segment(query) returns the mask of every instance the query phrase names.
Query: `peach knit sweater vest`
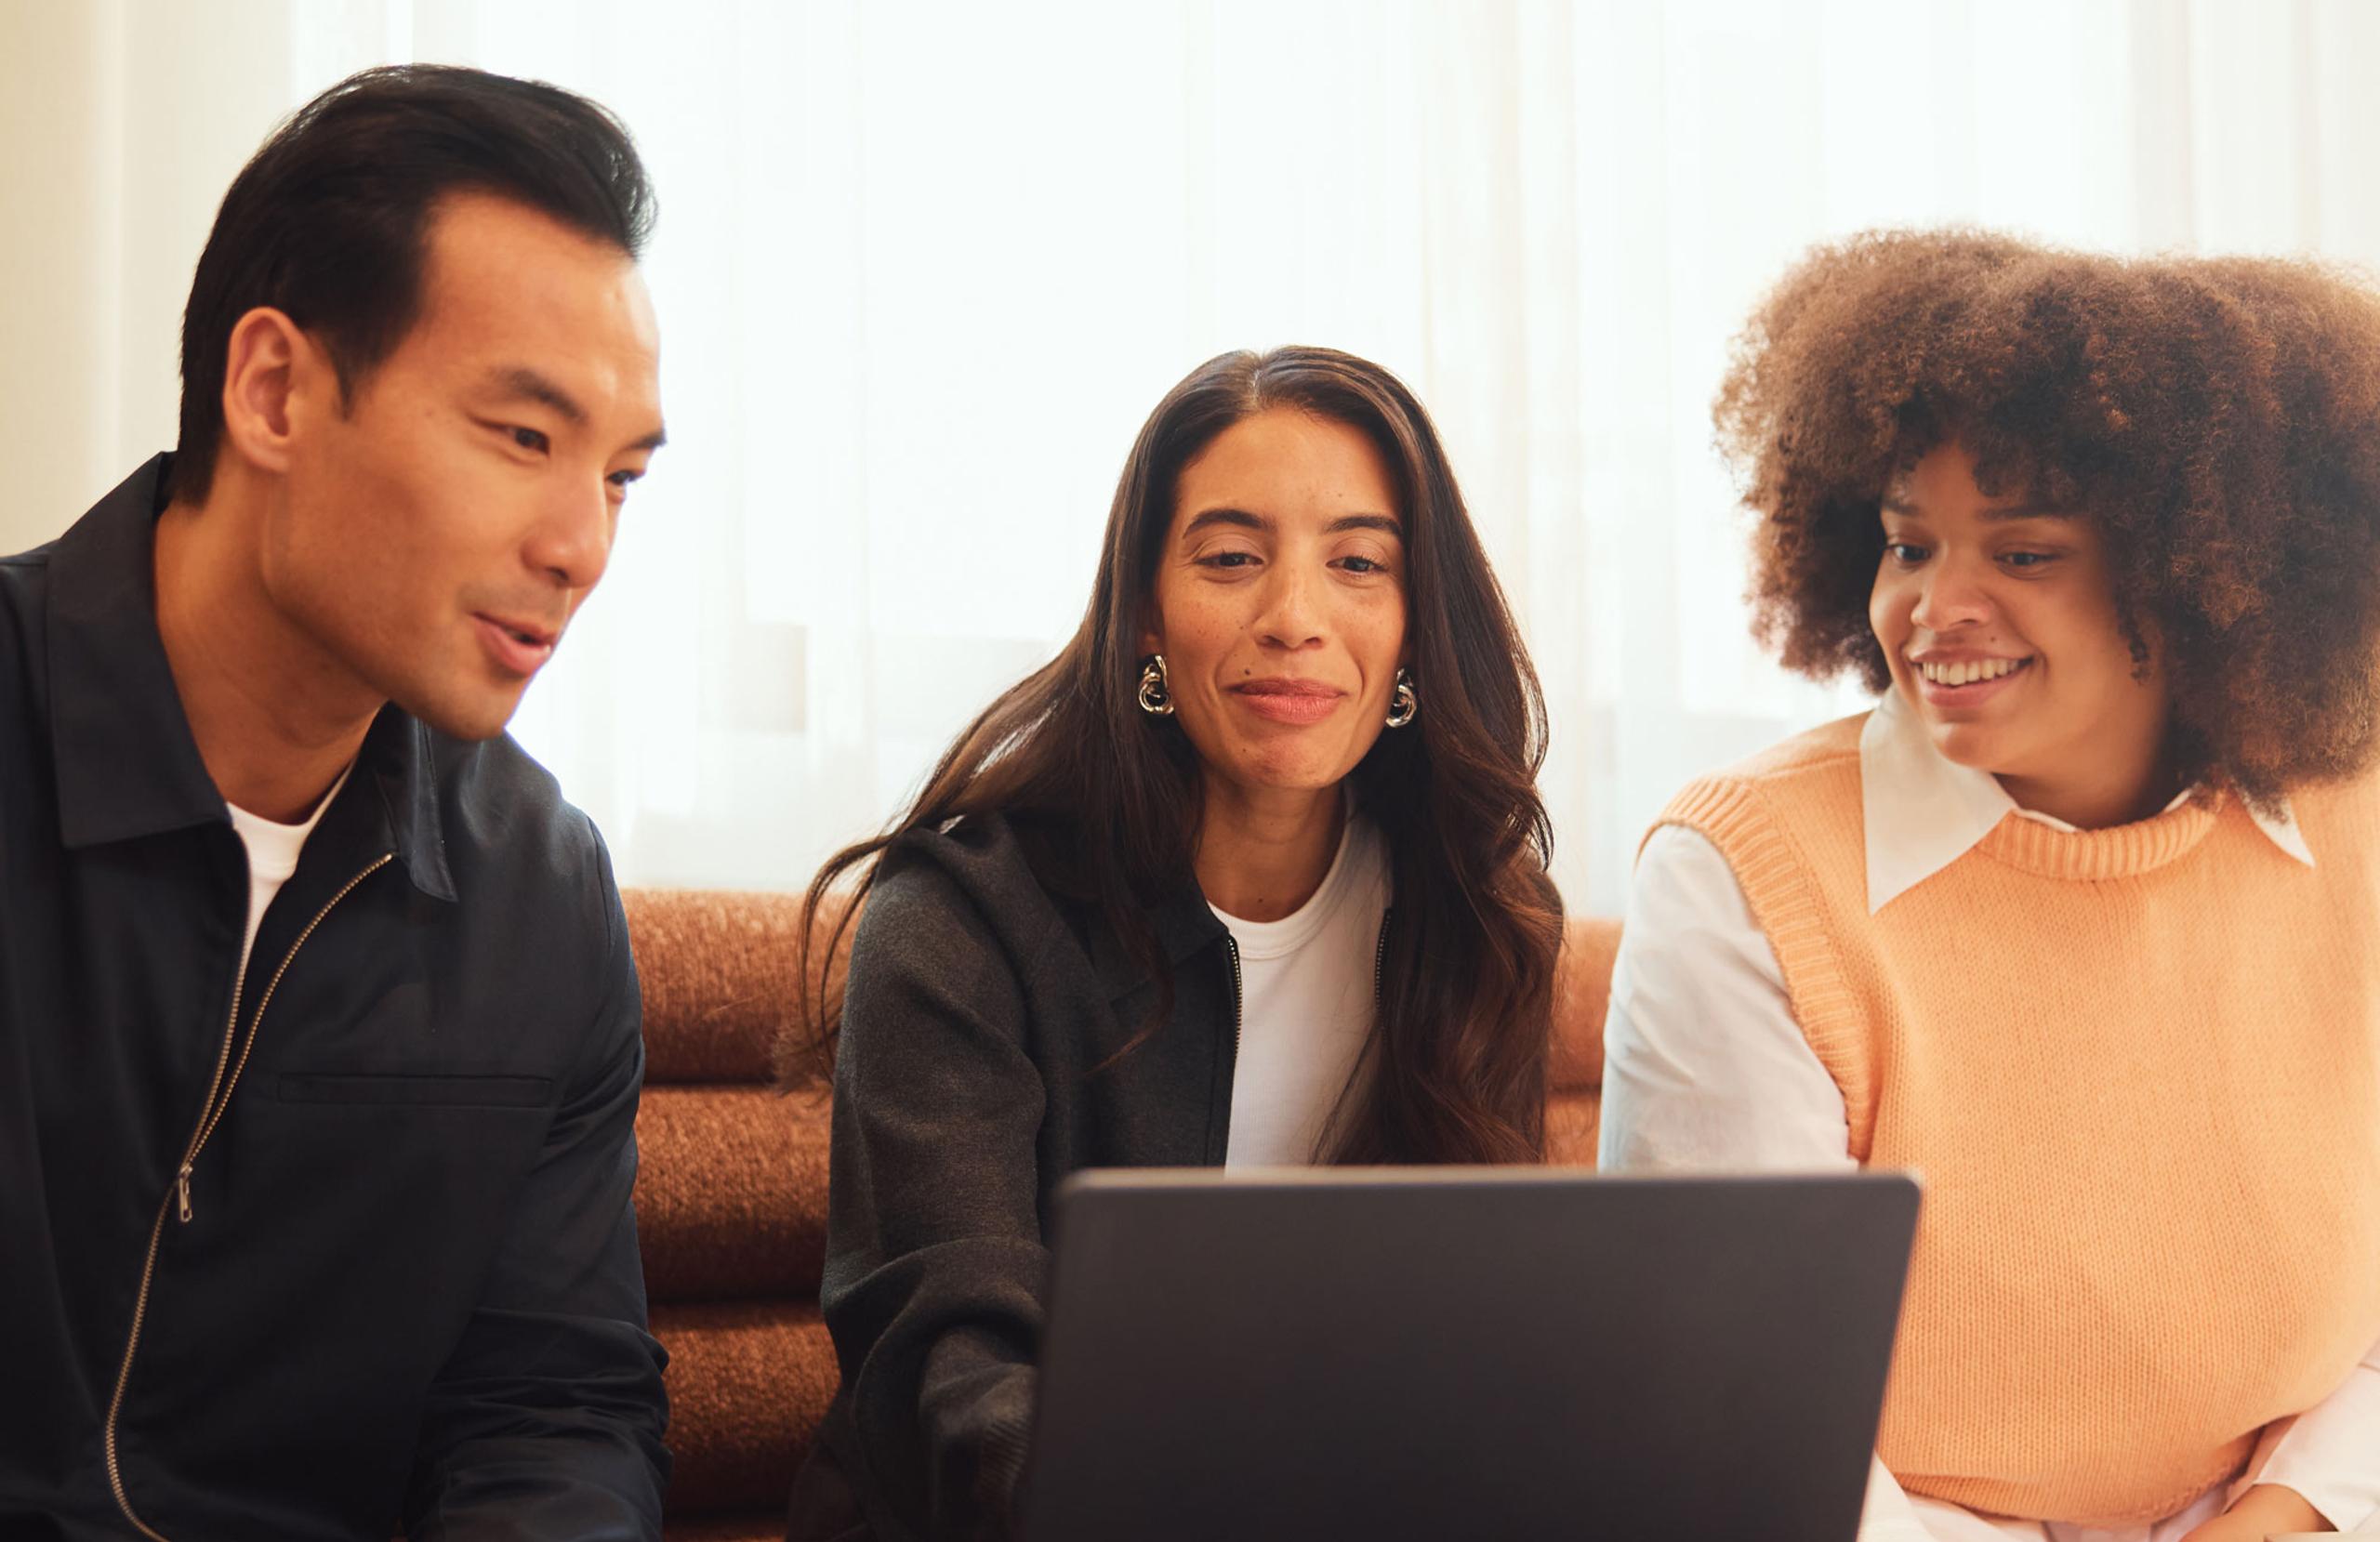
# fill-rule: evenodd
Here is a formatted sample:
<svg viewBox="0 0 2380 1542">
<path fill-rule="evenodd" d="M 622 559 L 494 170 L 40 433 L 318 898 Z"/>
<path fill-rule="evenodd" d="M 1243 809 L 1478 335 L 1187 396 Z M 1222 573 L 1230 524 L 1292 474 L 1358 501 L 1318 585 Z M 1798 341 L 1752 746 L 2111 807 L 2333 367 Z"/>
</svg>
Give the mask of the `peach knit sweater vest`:
<svg viewBox="0 0 2380 1542">
<path fill-rule="evenodd" d="M 2192 805 L 2122 828 L 2068 834 L 2011 815 L 1964 857 L 1870 916 L 1866 903 L 1859 735 L 1858 718 L 1802 736 L 1679 794 L 1659 821 L 1698 829 L 1726 855 L 1779 961 L 1795 1019 L 1846 1098 L 1852 1154 L 1867 1166 L 1917 1168 L 1926 1188 L 1878 1451 L 1907 1489 L 1972 1509 L 2027 1519 L 2110 1523 L 2162 1518 L 2241 1470 L 2262 1427 L 2321 1402 L 2380 1336 L 2380 798 L 2372 784 L 2292 794 L 2292 806 L 2318 865 L 2311 871 L 2276 849 L 2234 802 Z"/>
</svg>

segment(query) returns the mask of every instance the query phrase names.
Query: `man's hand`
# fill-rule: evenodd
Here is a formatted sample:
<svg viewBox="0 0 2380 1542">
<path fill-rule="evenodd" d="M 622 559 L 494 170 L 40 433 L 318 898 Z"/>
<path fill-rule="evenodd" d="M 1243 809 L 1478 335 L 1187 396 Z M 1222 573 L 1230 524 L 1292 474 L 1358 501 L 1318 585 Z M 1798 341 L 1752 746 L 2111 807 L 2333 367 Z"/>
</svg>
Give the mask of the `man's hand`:
<svg viewBox="0 0 2380 1542">
<path fill-rule="evenodd" d="M 2191 1530 L 2182 1542 L 2262 1542 L 2273 1535 L 2292 1533 L 2330 1532 L 2335 1529 L 2296 1491 L 2281 1484 L 2259 1484 L 2251 1488 L 2226 1513 Z"/>
</svg>

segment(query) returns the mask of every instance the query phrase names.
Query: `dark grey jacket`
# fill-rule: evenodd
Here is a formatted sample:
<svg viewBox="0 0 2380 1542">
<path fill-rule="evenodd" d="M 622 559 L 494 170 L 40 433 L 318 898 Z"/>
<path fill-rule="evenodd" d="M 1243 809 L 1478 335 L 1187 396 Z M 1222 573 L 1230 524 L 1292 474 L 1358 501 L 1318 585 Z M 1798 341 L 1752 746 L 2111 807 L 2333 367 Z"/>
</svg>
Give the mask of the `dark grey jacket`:
<svg viewBox="0 0 2380 1542">
<path fill-rule="evenodd" d="M 152 548 L 168 457 L 144 466 L 49 547 L 0 560 L 0 1537 L 152 1536 L 385 1541 L 402 1522 L 414 1540 L 657 1538 L 664 1476 L 662 1352 L 648 1335 L 631 1202 L 641 1055 L 638 984 L 611 867 L 593 827 L 510 740 L 462 745 L 388 707 L 263 920 L 241 978 L 249 886 L 245 852 L 191 735 L 154 621 Z"/>
<path fill-rule="evenodd" d="M 1161 989 L 1090 912 L 1045 890 L 1016 827 L 998 816 L 906 837 L 888 853 L 855 936 L 834 1086 L 829 1232 L 822 1300 L 844 1383 L 795 1490 L 790 1535 L 798 1539 L 995 1538 L 1009 1535 L 1033 1400 L 1051 1201 L 1061 1180 L 1084 1166 L 1219 1166 L 1228 1136 L 1237 1003 L 1228 936 L 1193 884 L 1150 915 L 1175 986 L 1170 1015 L 1133 1052 L 1093 1073 L 1146 1027 Z M 1028 839 L 1063 843 L 1065 833 L 1033 827 Z"/>
</svg>

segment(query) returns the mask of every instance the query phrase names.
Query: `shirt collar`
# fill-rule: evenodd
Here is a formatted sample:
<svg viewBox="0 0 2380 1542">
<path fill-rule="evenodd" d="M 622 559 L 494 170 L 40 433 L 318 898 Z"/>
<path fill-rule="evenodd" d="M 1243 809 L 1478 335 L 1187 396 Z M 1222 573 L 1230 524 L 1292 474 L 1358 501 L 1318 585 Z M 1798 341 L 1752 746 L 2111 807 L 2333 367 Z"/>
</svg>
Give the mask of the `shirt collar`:
<svg viewBox="0 0 2380 1542">
<path fill-rule="evenodd" d="M 1991 773 L 1951 762 L 1936 748 L 1917 715 L 1907 707 L 1897 691 L 1888 691 L 1864 725 L 1859 745 L 1869 911 L 1872 914 L 1964 856 L 2008 815 L 2030 819 L 2071 833 L 2074 827 L 2050 815 L 2021 809 Z M 2252 821 L 2281 851 L 2310 868 L 2315 861 L 2285 799 L 2268 812 L 2248 810 Z M 2167 810 L 2186 802 L 2197 789 L 2185 790 Z"/>
<path fill-rule="evenodd" d="M 153 564 L 154 521 L 164 507 L 171 456 L 161 454 L 143 465 L 59 538 L 50 554 L 46 634 L 50 677 L 50 725 L 61 840 L 72 850 L 212 824 L 229 824 L 229 811 L 195 745 L 156 625 Z M 375 719 L 359 759 L 377 795 L 386 835 L 417 888 L 443 900 L 456 898 L 444 856 L 430 730 L 391 705 Z"/>
</svg>

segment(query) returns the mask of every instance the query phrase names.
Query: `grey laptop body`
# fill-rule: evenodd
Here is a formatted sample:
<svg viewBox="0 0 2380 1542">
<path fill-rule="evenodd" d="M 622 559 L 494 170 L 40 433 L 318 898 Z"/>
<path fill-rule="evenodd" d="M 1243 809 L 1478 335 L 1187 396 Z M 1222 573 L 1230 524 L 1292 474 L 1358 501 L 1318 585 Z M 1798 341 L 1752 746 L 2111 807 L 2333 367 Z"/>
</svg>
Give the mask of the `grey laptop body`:
<svg viewBox="0 0 2380 1542">
<path fill-rule="evenodd" d="M 1907 1177 L 1602 1178 L 1552 1168 L 1088 1172 L 1063 1189 L 1024 1516 L 1025 1542 L 1402 1542 L 1425 1538 L 1626 1538 L 1638 1542 L 1851 1542 L 1858 1525 L 1919 1203 Z"/>
</svg>

